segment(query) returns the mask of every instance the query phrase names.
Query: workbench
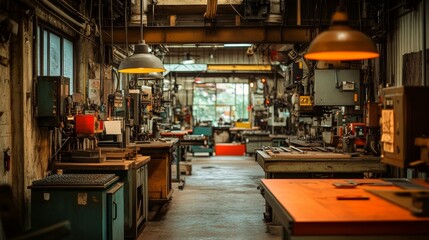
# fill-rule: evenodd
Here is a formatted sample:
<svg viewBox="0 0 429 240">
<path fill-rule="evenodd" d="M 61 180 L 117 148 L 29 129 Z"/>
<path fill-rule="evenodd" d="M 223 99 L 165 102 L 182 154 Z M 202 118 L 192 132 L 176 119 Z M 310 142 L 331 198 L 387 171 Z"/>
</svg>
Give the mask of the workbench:
<svg viewBox="0 0 429 240">
<path fill-rule="evenodd" d="M 160 136 L 162 136 L 164 138 L 176 138 L 183 139 L 184 136 L 189 134 L 190 133 L 186 130 L 182 131 L 166 131 L 160 132 Z"/>
<path fill-rule="evenodd" d="M 312 178 L 320 176 L 332 178 L 339 177 L 358 177 L 366 172 L 375 173 L 381 173 L 385 172 L 385 166 L 378 157 L 362 155 L 352 156 L 347 154 L 326 152 L 305 151 L 305 153 L 293 152 L 281 152 L 275 154 L 271 152 L 262 150 L 256 150 L 256 160 L 265 172 L 265 178 L 269 179 L 278 178 Z"/>
<path fill-rule="evenodd" d="M 395 186 L 380 186 L 360 185 L 354 188 L 336 188 L 332 183 L 346 181 L 338 179 L 261 179 L 261 192 L 266 200 L 273 207 L 273 212 L 283 227 L 283 239 L 309 239 L 313 240 L 340 239 L 370 239 L 374 240 L 385 239 L 429 239 L 429 217 L 416 217 L 407 210 L 370 193 L 371 190 L 382 190 L 391 191 L 400 189 Z M 354 181 L 365 182 L 384 182 L 378 179 L 360 179 Z"/>
<path fill-rule="evenodd" d="M 259 130 L 259 127 L 255 126 L 254 127 L 248 128 L 239 127 L 235 127 L 229 128 L 229 130 L 231 137 L 231 141 L 234 142 L 242 142 L 242 132 L 245 131 L 254 131 Z"/>
<path fill-rule="evenodd" d="M 66 173 L 113 173 L 119 176 L 119 181 L 124 183 L 124 228 L 125 238 L 129 238 L 136 239 L 142 230 L 144 225 L 148 220 L 148 164 L 151 161 L 151 157 L 147 156 L 140 156 L 138 154 L 135 160 L 128 160 L 124 161 L 120 160 L 111 161 L 107 161 L 99 163 L 86 163 L 64 162 L 56 162 L 52 165 L 54 170 L 61 169 Z"/>
<path fill-rule="evenodd" d="M 262 146 L 270 146 L 272 143 L 272 139 L 267 131 L 256 130 L 254 131 L 243 131 L 242 133 L 242 137 L 244 140 L 246 148 L 245 153 L 249 155 L 255 154 L 255 151 L 262 148 Z"/>
<path fill-rule="evenodd" d="M 148 165 L 148 180 L 149 202 L 151 204 L 164 204 L 170 200 L 173 192 L 172 186 L 171 165 L 173 161 L 174 155 L 179 142 L 179 138 L 171 138 L 164 141 L 152 141 L 148 143 L 137 143 L 131 144 L 126 147 L 133 147 L 137 148 L 137 153 L 144 155 L 148 155 L 152 158 Z"/>
</svg>

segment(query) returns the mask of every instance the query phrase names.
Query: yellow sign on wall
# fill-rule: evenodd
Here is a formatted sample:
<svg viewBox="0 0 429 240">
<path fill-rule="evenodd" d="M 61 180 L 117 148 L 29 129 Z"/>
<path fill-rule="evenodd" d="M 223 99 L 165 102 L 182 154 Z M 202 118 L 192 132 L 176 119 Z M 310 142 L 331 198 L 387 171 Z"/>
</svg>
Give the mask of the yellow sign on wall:
<svg viewBox="0 0 429 240">
<path fill-rule="evenodd" d="M 311 96 L 300 96 L 299 99 L 300 99 L 299 103 L 301 103 L 298 105 L 303 106 L 312 106 L 312 101 L 310 97 Z"/>
</svg>

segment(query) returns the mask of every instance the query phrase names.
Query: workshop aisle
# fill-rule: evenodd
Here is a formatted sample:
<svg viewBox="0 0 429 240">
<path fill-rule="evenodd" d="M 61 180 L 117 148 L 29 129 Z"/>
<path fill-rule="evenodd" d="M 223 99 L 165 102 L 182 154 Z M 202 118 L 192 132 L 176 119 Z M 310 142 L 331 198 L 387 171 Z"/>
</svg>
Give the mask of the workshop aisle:
<svg viewBox="0 0 429 240">
<path fill-rule="evenodd" d="M 149 222 L 140 236 L 138 240 L 170 240 L 231 239 L 241 239 L 270 240 L 281 239 L 281 236 L 273 236 L 266 232 L 266 224 L 262 221 L 265 202 L 257 187 L 264 173 L 258 164 L 254 161 L 254 157 L 192 157 L 192 176 L 185 176 L 186 182 L 184 190 L 178 190 L 176 183 L 174 187 L 173 198 L 169 204 L 163 208 L 161 214 L 155 219 Z"/>
</svg>

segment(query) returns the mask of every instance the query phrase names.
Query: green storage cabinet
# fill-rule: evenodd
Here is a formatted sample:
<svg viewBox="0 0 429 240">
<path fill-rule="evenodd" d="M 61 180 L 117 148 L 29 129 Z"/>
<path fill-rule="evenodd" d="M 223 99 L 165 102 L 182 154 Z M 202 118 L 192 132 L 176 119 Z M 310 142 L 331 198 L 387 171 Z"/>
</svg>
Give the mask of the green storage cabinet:
<svg viewBox="0 0 429 240">
<path fill-rule="evenodd" d="M 67 239 L 80 240 L 85 239 L 98 240 L 118 240 L 124 238 L 124 199 L 123 183 L 117 183 L 118 177 L 113 174 L 65 174 L 63 175 L 53 175 L 41 180 L 34 181 L 32 186 L 28 187 L 31 189 L 31 227 L 34 229 L 40 229 L 65 220 L 69 220 L 71 224 L 71 234 Z"/>
<path fill-rule="evenodd" d="M 55 162 L 53 166 L 54 170 L 61 169 L 68 173 L 77 174 L 114 174 L 119 177 L 118 181 L 123 182 L 124 194 L 124 235 L 126 239 L 137 239 L 148 220 L 148 163 L 151 159 L 146 156 L 136 158 L 138 159 L 134 161 L 124 161 L 121 165 L 114 161 L 105 162 L 101 164 L 96 164 L 89 165 L 85 163 L 79 163 Z"/>
<path fill-rule="evenodd" d="M 210 126 L 194 126 L 193 129 L 193 135 L 203 135 L 207 137 L 207 146 L 191 146 L 191 152 L 194 153 L 192 154 L 201 152 L 205 153 L 209 153 L 209 156 L 212 156 L 213 152 L 213 138 L 212 140 L 213 132 L 213 128 Z"/>
</svg>

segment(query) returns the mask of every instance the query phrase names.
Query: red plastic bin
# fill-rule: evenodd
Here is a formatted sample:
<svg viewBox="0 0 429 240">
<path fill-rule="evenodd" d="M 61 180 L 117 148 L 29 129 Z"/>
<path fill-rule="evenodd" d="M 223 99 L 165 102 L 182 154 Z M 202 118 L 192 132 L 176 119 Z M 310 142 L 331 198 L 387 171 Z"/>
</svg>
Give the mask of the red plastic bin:
<svg viewBox="0 0 429 240">
<path fill-rule="evenodd" d="M 245 155 L 245 144 L 231 143 L 220 143 L 215 145 L 215 152 L 216 156 L 241 156 Z"/>
</svg>

